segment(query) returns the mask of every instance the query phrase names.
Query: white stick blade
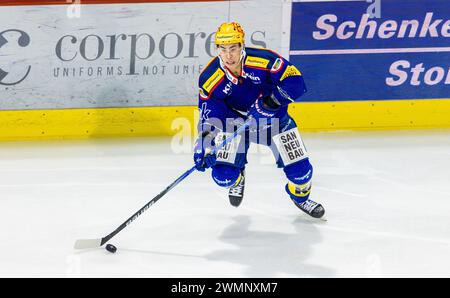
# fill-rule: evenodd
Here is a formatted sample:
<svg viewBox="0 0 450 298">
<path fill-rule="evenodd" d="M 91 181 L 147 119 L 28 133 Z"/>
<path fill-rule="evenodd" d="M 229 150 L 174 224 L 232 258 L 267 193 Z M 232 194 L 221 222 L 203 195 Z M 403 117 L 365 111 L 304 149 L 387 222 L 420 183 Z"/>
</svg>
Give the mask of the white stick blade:
<svg viewBox="0 0 450 298">
<path fill-rule="evenodd" d="M 103 239 L 80 239 L 76 241 L 74 247 L 76 249 L 83 249 L 99 247 L 101 246 L 101 240 Z"/>
</svg>

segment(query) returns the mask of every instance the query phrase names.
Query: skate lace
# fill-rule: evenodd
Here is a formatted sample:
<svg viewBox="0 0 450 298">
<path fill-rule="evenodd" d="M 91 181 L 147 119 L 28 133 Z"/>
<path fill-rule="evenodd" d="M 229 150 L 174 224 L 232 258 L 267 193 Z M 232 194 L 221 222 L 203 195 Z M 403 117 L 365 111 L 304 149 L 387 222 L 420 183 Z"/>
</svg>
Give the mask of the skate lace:
<svg viewBox="0 0 450 298">
<path fill-rule="evenodd" d="M 231 186 L 229 194 L 231 195 L 238 196 L 242 196 L 244 183 L 244 176 L 241 176 L 241 178 L 237 185 Z"/>
<path fill-rule="evenodd" d="M 237 184 L 239 185 L 233 186 L 230 188 L 230 194 L 233 195 L 239 196 L 243 193 L 242 192 L 243 187 L 241 183 Z"/>
<path fill-rule="evenodd" d="M 313 211 L 316 206 L 318 205 L 317 203 L 309 199 L 299 205 L 306 211 L 309 212 Z"/>
</svg>

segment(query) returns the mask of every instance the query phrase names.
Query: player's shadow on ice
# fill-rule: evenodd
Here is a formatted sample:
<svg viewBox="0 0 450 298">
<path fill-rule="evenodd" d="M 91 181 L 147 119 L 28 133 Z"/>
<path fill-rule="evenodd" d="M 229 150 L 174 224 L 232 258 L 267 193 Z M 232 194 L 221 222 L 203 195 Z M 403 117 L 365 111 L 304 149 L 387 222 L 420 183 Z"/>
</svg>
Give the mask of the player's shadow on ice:
<svg viewBox="0 0 450 298">
<path fill-rule="evenodd" d="M 274 232 L 258 231 L 249 229 L 252 220 L 247 216 L 238 216 L 233 218 L 235 222 L 225 229 L 220 236 L 219 240 L 237 247 L 224 250 L 218 250 L 203 256 L 209 260 L 216 261 L 231 262 L 246 266 L 244 273 L 247 277 L 273 277 L 277 274 L 299 277 L 331 277 L 335 275 L 335 271 L 329 268 L 309 262 L 308 259 L 314 249 L 314 245 L 322 241 L 322 237 L 319 231 L 313 222 L 300 218 L 296 219 L 293 223 L 295 233 Z"/>
</svg>

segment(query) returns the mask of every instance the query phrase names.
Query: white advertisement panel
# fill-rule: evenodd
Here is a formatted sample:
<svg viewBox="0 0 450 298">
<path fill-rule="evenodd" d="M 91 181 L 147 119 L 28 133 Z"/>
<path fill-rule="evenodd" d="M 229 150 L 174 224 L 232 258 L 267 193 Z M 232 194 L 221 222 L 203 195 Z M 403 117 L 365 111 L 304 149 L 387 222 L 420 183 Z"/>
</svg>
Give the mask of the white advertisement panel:
<svg viewBox="0 0 450 298">
<path fill-rule="evenodd" d="M 154 106 L 181 105 L 194 105 L 197 101 L 197 81 L 201 70 L 216 53 L 213 43 L 215 30 L 222 22 L 237 21 L 241 23 L 246 33 L 246 45 L 267 47 L 277 51 L 282 50 L 282 1 L 259 0 L 252 1 L 169 3 L 90 5 L 74 7 L 69 5 L 0 7 L 0 110 Z"/>
</svg>

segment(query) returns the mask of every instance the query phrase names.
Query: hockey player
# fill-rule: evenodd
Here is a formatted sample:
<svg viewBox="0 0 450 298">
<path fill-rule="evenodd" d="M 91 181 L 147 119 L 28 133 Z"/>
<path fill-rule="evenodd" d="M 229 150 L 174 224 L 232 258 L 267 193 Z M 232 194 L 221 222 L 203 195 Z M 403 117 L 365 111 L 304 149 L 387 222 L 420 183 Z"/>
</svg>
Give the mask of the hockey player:
<svg viewBox="0 0 450 298">
<path fill-rule="evenodd" d="M 287 109 L 289 104 L 297 101 L 306 91 L 304 80 L 299 70 L 288 61 L 271 50 L 248 47 L 244 44 L 244 32 L 239 23 L 222 23 L 216 32 L 215 39 L 218 55 L 207 64 L 199 77 L 199 101 L 200 119 L 198 127 L 199 135 L 194 148 L 194 160 L 197 170 L 204 171 L 211 166 L 213 180 L 221 187 L 229 188 L 229 199 L 231 204 L 238 208 L 244 195 L 246 155 L 251 141 L 269 146 L 276 157 L 278 167 L 283 169 L 287 179 L 285 190 L 296 206 L 313 217 L 318 218 L 323 217 L 325 210 L 321 205 L 309 199 L 313 170 L 295 121 L 289 116 Z M 247 119 L 249 116 L 253 122 L 252 128 L 257 137 L 251 138 L 249 130 L 237 137 L 233 141 L 215 154 L 210 154 L 215 144 L 232 133 L 239 123 L 239 119 Z"/>
</svg>

